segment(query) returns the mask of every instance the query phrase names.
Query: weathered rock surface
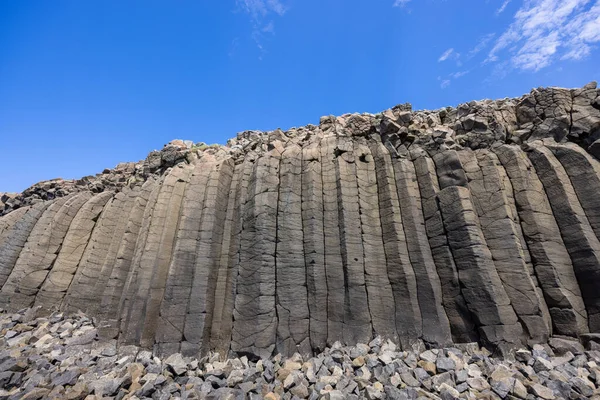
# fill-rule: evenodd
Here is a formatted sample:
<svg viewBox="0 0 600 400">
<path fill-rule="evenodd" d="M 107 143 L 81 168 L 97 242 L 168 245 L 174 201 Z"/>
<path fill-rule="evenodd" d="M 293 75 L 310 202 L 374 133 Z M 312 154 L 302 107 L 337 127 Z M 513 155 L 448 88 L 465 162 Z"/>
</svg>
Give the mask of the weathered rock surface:
<svg viewBox="0 0 600 400">
<path fill-rule="evenodd" d="M 267 132 L 245 131 L 223 146 L 175 140 L 141 162 L 121 164 L 91 178 L 42 182 L 20 194 L 0 194 L 0 307 L 13 311 L 36 305 L 59 310 L 82 311 L 98 319 L 98 334 L 125 349 L 131 345 L 153 350 L 158 355 L 201 356 L 211 351 L 266 358 L 275 354 L 308 356 L 340 343 L 347 347 L 382 337 L 400 345 L 402 350 L 445 347 L 475 341 L 503 354 L 520 347 L 546 342 L 553 336 L 584 338 L 590 344 L 600 331 L 600 127 L 600 91 L 594 82 L 580 89 L 540 88 L 518 99 L 476 101 L 435 111 L 414 111 L 406 104 L 379 113 L 321 117 L 319 125 Z M 443 377 L 458 363 L 447 354 L 440 360 L 421 360 L 422 371 L 437 372 L 436 390 L 443 386 L 442 398 L 451 398 L 464 387 L 518 397 L 523 393 L 545 398 L 565 388 L 561 383 L 519 386 L 514 375 L 487 382 L 472 376 L 459 387 Z M 283 380 L 301 396 L 311 387 L 291 372 Z M 365 386 L 366 397 L 403 396 L 392 389 Z M 214 375 L 214 382 L 246 383 L 242 377 Z M 107 393 L 117 391 L 115 377 L 101 384 Z M 541 360 L 530 367 L 539 370 L 550 368 Z M 357 368 L 370 361 L 356 357 Z M 578 384 L 580 394 L 588 384 Z"/>
<path fill-rule="evenodd" d="M 281 353 L 263 360 L 245 356 L 226 358 L 215 352 L 208 352 L 203 358 L 189 357 L 176 353 L 162 357 L 135 346 L 118 346 L 117 340 L 104 340 L 100 337 L 94 320 L 81 313 L 56 312 L 49 314 L 36 307 L 22 310 L 14 314 L 0 313 L 0 399 L 119 399 L 318 399 L 491 399 L 600 399 L 600 351 L 586 350 L 577 340 L 553 337 L 548 344 L 518 349 L 513 358 L 503 359 L 492 357 L 488 350 L 472 343 L 443 348 L 401 350 L 391 340 L 378 337 L 368 343 L 344 346 L 337 341 L 312 357 L 296 353 L 284 358 Z"/>
</svg>

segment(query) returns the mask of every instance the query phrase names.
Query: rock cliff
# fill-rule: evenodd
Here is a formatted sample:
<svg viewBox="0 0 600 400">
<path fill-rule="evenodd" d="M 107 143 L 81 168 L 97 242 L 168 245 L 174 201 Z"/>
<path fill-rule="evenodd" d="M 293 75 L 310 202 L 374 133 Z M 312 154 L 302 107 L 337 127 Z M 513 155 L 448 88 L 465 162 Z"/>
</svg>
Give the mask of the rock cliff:
<svg viewBox="0 0 600 400">
<path fill-rule="evenodd" d="M 423 342 L 431 348 L 476 341 L 499 351 L 547 341 L 552 334 L 576 337 L 587 332 L 600 333 L 600 125 L 600 91 L 593 82 L 580 89 L 540 88 L 518 99 L 476 101 L 435 111 L 413 111 L 408 103 L 379 113 L 322 117 L 319 125 L 267 132 L 245 131 L 223 146 L 174 141 L 142 162 L 121 164 L 100 174 L 75 181 L 44 181 L 18 195 L 2 195 L 0 225 L 0 307 L 16 310 L 34 305 L 87 312 L 100 320 L 100 334 L 124 344 L 152 348 L 159 354 L 195 355 L 213 350 L 251 356 L 318 352 L 337 341 L 345 344 L 366 343 L 379 334 L 407 348 Z"/>
</svg>

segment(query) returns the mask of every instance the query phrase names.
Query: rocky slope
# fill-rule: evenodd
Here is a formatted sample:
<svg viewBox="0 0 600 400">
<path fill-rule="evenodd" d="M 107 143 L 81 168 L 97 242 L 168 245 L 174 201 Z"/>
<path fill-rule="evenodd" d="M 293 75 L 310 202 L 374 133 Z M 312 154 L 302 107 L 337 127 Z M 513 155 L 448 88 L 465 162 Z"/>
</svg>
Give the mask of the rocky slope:
<svg viewBox="0 0 600 400">
<path fill-rule="evenodd" d="M 347 345 L 369 342 L 378 335 L 407 349 L 420 343 L 439 348 L 457 343 L 478 342 L 496 352 L 547 341 L 553 334 L 574 337 L 600 330 L 600 163 L 600 93 L 594 82 L 580 89 L 540 88 L 521 98 L 473 102 L 435 111 L 411 111 L 410 105 L 401 105 L 380 113 L 321 118 L 320 124 L 284 131 L 244 132 L 221 147 L 175 141 L 142 162 L 125 164 L 83 180 L 44 182 L 6 200 L 0 223 L 0 306 L 13 310 L 36 304 L 66 310 L 82 310 L 101 320 L 100 335 L 124 345 L 138 345 L 164 355 L 180 352 L 189 357 L 215 350 L 243 355 L 267 357 L 276 353 L 310 355 L 338 342 Z"/>
<path fill-rule="evenodd" d="M 200 359 L 186 358 L 177 353 L 163 359 L 132 346 L 125 346 L 117 350 L 116 341 L 97 340 L 98 329 L 91 319 L 82 314 L 68 315 L 61 313 L 39 316 L 36 309 L 27 309 L 15 314 L 0 314 L 0 399 L 84 399 L 88 400 L 111 399 L 305 399 L 396 399 L 400 400 L 429 399 L 600 399 L 600 350 L 585 350 L 579 342 L 566 339 L 550 339 L 550 345 L 534 345 L 532 349 L 518 349 L 513 359 L 500 360 L 489 357 L 489 352 L 473 343 L 444 349 L 427 350 L 417 347 L 400 351 L 393 342 L 376 338 L 368 344 L 361 343 L 346 348 L 337 342 L 314 357 L 303 357 L 298 353 L 287 359 L 277 355 L 271 359 L 257 360 L 245 356 L 224 360 L 214 352 Z M 600 348 L 596 342 L 589 341 L 588 348 Z"/>
</svg>

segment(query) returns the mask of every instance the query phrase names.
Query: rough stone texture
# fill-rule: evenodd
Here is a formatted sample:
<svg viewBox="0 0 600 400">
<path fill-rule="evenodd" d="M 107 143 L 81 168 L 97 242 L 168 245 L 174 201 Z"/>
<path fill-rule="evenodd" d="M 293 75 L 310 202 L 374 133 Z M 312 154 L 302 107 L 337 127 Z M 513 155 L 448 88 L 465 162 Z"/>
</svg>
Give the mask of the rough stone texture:
<svg viewBox="0 0 600 400">
<path fill-rule="evenodd" d="M 453 339 L 458 342 L 469 342 L 478 340 L 478 335 L 476 331 L 461 290 L 458 272 L 448 241 L 437 197 L 440 189 L 433 160 L 424 152 L 417 152 L 414 162 L 422 200 L 422 207 L 431 249 L 442 287 L 443 303 L 450 323 Z"/>
<path fill-rule="evenodd" d="M 295 352 L 306 353 L 311 351 L 309 328 L 309 314 L 306 270 L 305 265 L 303 227 L 301 206 L 302 184 L 302 149 L 296 145 L 291 145 L 283 152 L 280 164 L 279 177 L 280 183 L 277 210 L 276 264 L 277 288 L 276 303 L 278 320 L 277 335 L 277 351 L 283 354 L 291 354 Z"/>
<path fill-rule="evenodd" d="M 533 166 L 525 154 L 521 149 L 511 146 L 504 145 L 494 149 L 509 176 L 513 187 L 515 201 L 521 221 L 521 226 L 534 263 L 534 268 L 551 314 L 553 326 L 555 333 L 574 336 L 588 331 L 587 314 L 576 278 L 572 263 L 542 184 Z"/>
<path fill-rule="evenodd" d="M 309 312 L 309 336 L 311 340 L 311 347 L 315 349 L 324 349 L 327 343 L 328 307 L 328 290 L 325 263 L 323 196 L 323 182 L 321 176 L 322 163 L 319 148 L 319 143 L 315 143 L 302 150 L 301 205 L 304 261 L 306 272 L 307 299 Z"/>
<path fill-rule="evenodd" d="M 52 203 L 40 218 L 31 232 L 24 247 L 14 265 L 0 293 L 0 303 L 12 308 L 17 309 L 33 305 L 36 295 L 54 266 L 58 254 L 62 246 L 71 222 L 84 203 L 91 197 L 91 193 L 82 193 L 61 198 Z"/>
<path fill-rule="evenodd" d="M 87 216 L 83 217 L 94 223 L 88 245 L 84 247 L 84 251 L 75 262 L 75 266 L 63 265 L 56 271 L 52 270 L 50 277 L 62 277 L 61 287 L 57 290 L 64 295 L 56 300 L 64 302 L 66 307 L 71 307 L 85 311 L 90 310 L 98 304 L 95 300 L 101 297 L 94 292 L 94 287 L 99 280 L 105 282 L 110 276 L 110 269 L 114 264 L 114 258 L 109 255 L 114 252 L 114 245 L 111 249 L 111 244 L 120 240 L 123 232 L 122 227 L 127 221 L 122 214 L 124 202 L 127 196 L 122 192 L 117 194 L 107 202 L 99 215 Z M 77 253 L 70 256 L 77 258 Z"/>
<path fill-rule="evenodd" d="M 567 174 L 564 168 L 547 147 L 534 143 L 528 154 L 543 184 L 568 251 L 571 257 L 588 315 L 588 322 L 591 332 L 597 332 L 600 328 L 600 292 L 597 290 L 600 284 L 600 243 L 594 233 Z"/>
<path fill-rule="evenodd" d="M 545 341 L 549 336 L 550 332 L 542 311 L 547 309 L 545 302 L 540 298 L 526 265 L 524 253 L 518 233 L 519 228 L 514 222 L 507 195 L 503 187 L 503 182 L 493 155 L 486 150 L 482 149 L 475 152 L 467 150 L 460 152 L 460 158 L 468 179 L 468 184 L 479 219 L 480 225 L 496 269 L 512 305 L 525 330 L 531 340 L 536 343 Z"/>
<path fill-rule="evenodd" d="M 519 324 L 514 310 L 494 263 L 492 255 L 485 240 L 481 227 L 469 190 L 462 186 L 449 186 L 439 192 L 437 196 L 439 201 L 445 228 L 448 233 L 448 241 L 456 263 L 460 280 L 463 287 L 462 291 L 469 309 L 474 316 L 482 341 L 499 346 L 521 344 L 523 327 Z"/>
<path fill-rule="evenodd" d="M 4 285 L 16 263 L 17 260 L 33 228 L 46 209 L 51 205 L 51 201 L 20 209 L 2 219 L 5 223 L 5 228 L 3 232 L 3 236 L 0 242 L 0 285 Z M 15 213 L 14 217 L 10 216 Z"/>
<path fill-rule="evenodd" d="M 540 88 L 518 99 L 472 102 L 434 111 L 412 111 L 410 105 L 400 105 L 379 114 L 351 114 L 322 117 L 318 125 L 267 132 L 245 131 L 223 146 L 175 140 L 138 163 L 125 163 L 78 181 L 56 180 L 40 183 L 20 194 L 0 194 L 0 306 L 14 311 L 35 304 L 50 308 L 87 312 L 98 320 L 97 334 L 125 351 L 130 345 L 141 346 L 163 357 L 178 352 L 189 358 L 214 351 L 244 355 L 253 360 L 278 353 L 306 355 L 331 349 L 334 362 L 344 362 L 334 346 L 364 343 L 383 349 L 388 338 L 406 351 L 476 341 L 503 353 L 520 346 L 544 343 L 553 335 L 587 338 L 585 344 L 596 348 L 600 331 L 600 144 L 600 96 L 594 82 L 580 89 Z M 461 364 L 450 354 L 432 354 L 411 364 L 415 375 L 385 370 L 395 382 L 424 384 L 448 399 L 473 388 L 513 397 L 570 394 L 563 382 L 549 375 L 541 382 L 516 384 L 515 377 L 497 372 L 491 382 L 479 382 L 479 376 L 450 376 Z M 321 364 L 306 369 L 306 383 L 293 367 L 274 370 L 265 365 L 265 373 L 302 397 L 315 384 L 331 398 L 357 391 L 343 391 L 351 384 L 329 364 L 326 378 Z M 377 355 L 381 370 L 359 348 L 350 362 L 360 375 L 379 374 L 392 362 L 386 350 Z M 355 383 L 363 395 L 373 398 L 404 396 L 367 378 Z M 235 390 L 242 377 L 214 372 L 209 381 L 214 388 Z M 99 381 L 98 393 L 119 397 L 118 375 Z M 580 357 L 577 347 L 553 340 L 560 357 Z M 531 367 L 543 376 L 550 368 L 537 353 Z M 586 382 L 576 381 L 572 389 L 586 397 Z M 170 368 L 175 376 L 185 369 L 176 359 Z M 74 340 L 82 343 L 93 339 L 96 330 Z M 152 384 L 141 383 L 145 394 L 152 396 Z M 274 388 L 256 394 L 269 397 Z M 0 383 L 14 378 L 0 374 Z"/>
<path fill-rule="evenodd" d="M 86 203 L 77 214 L 73 220 L 64 240 L 64 244 L 61 248 L 53 267 L 49 273 L 47 278 L 41 287 L 36 297 L 36 301 L 48 307 L 51 307 L 60 304 L 72 281 L 73 277 L 79 266 L 80 261 L 88 244 L 97 219 L 105 205 L 114 194 L 110 192 L 105 192 L 95 196 L 86 202 Z"/>
<path fill-rule="evenodd" d="M 194 281 L 198 242 L 204 207 L 206 194 L 202 189 L 207 188 L 209 177 L 214 166 L 211 162 L 209 165 L 197 165 L 192 173 L 189 183 L 184 194 L 175 245 L 170 263 L 169 274 L 167 278 L 164 298 L 161 304 L 160 313 L 156 335 L 156 345 L 159 353 L 168 353 L 170 348 L 175 351 L 180 351 L 180 344 L 184 339 L 183 335 L 191 290 Z"/>
<path fill-rule="evenodd" d="M 189 357 L 176 353 L 161 357 L 139 347 L 129 346 L 117 348 L 115 340 L 104 340 L 98 336 L 94 321 L 82 313 L 70 314 L 59 312 L 43 315 L 38 308 L 28 308 L 14 314 L 0 313 L 0 399 L 16 399 L 243 399 L 466 399 L 600 399 L 600 389 L 597 377 L 600 372 L 597 362 L 600 356 L 597 351 L 585 351 L 579 342 L 562 338 L 551 338 L 549 346 L 536 345 L 517 350 L 515 359 L 499 359 L 474 343 L 424 351 L 399 349 L 392 341 L 378 337 L 369 344 L 359 343 L 355 346 L 344 346 L 337 342 L 311 357 L 295 353 L 286 358 L 280 354 L 265 359 L 255 359 L 244 356 L 224 358 L 220 353 L 210 352 L 203 358 Z"/>
<path fill-rule="evenodd" d="M 180 165 L 171 169 L 160 186 L 150 219 L 150 225 L 141 255 L 133 265 L 127 290 L 131 295 L 130 301 L 124 306 L 122 313 L 120 341 L 125 344 L 142 344 L 149 348 L 154 344 L 156 323 L 160 305 L 163 299 L 169 264 L 175 241 L 175 236 L 183 194 L 191 172 L 191 168 Z"/>
<path fill-rule="evenodd" d="M 248 184 L 244 202 L 240 204 L 241 210 L 242 228 L 240 238 L 240 256 L 234 309 L 233 313 L 234 323 L 232 335 L 232 350 L 239 352 L 245 352 L 267 357 L 275 349 L 278 323 L 276 301 L 277 273 L 276 255 L 277 249 L 277 211 L 279 200 L 279 173 L 281 154 L 281 146 L 276 146 L 255 161 L 251 167 L 252 171 L 248 177 Z"/>
<path fill-rule="evenodd" d="M 127 222 L 126 229 L 120 242 L 117 256 L 105 286 L 98 286 L 97 293 L 102 293 L 101 300 L 98 304 L 98 314 L 105 323 L 100 332 L 108 337 L 115 338 L 118 334 L 118 330 L 121 307 L 123 298 L 123 293 L 129 274 L 141 228 L 146 209 L 152 209 L 149 206 L 149 200 L 154 188 L 157 184 L 154 179 L 148 179 L 137 192 L 133 205 L 127 217 Z"/>
<path fill-rule="evenodd" d="M 406 348 L 420 335 L 421 311 L 419 307 L 415 274 L 410 261 L 404 228 L 400 211 L 400 204 L 392 160 L 386 148 L 380 143 L 372 143 L 371 149 L 375 165 L 379 199 L 379 210 L 388 278 L 391 286 L 395 305 L 394 312 L 396 323 L 396 330 L 400 340 Z"/>
<path fill-rule="evenodd" d="M 422 337 L 425 342 L 438 345 L 451 341 L 450 327 L 446 312 L 442 304 L 442 292 L 440 280 L 434 263 L 426 232 L 416 175 L 413 163 L 408 160 L 400 159 L 395 165 L 397 185 L 402 217 L 404 217 L 404 226 L 410 259 L 415 274 L 417 285 L 417 295 L 421 311 Z"/>
</svg>

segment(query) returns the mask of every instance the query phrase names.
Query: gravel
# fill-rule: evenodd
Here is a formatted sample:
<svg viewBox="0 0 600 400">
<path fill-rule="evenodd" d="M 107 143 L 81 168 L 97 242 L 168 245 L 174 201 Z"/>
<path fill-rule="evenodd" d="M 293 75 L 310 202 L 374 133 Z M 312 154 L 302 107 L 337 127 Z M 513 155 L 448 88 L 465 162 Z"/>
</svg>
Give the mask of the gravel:
<svg viewBox="0 0 600 400">
<path fill-rule="evenodd" d="M 403 351 L 392 341 L 379 338 L 370 343 L 346 347 L 337 342 L 316 356 L 306 357 L 296 354 L 286 360 L 278 354 L 270 359 L 252 360 L 230 354 L 228 359 L 215 352 L 200 359 L 187 358 L 175 353 L 162 360 L 147 350 L 118 345 L 115 341 L 99 339 L 93 320 L 81 313 L 69 315 L 58 312 L 43 317 L 36 309 L 26 309 L 14 314 L 0 313 L 0 399 L 67 399 L 71 400 L 122 399 L 354 399 L 546 399 L 600 399 L 600 352 L 596 342 L 586 337 L 585 346 L 572 338 L 560 337 L 551 338 L 548 344 L 519 350 L 503 359 L 493 357 L 487 350 L 472 343 L 451 348 Z"/>
</svg>

